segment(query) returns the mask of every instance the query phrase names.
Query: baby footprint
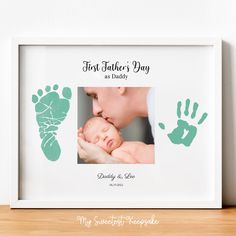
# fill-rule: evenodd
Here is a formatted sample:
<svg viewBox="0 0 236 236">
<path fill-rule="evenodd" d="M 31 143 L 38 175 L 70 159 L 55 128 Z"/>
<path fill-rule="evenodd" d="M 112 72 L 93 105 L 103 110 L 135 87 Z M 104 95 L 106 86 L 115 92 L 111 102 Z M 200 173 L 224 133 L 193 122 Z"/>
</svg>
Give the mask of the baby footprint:
<svg viewBox="0 0 236 236">
<path fill-rule="evenodd" d="M 57 133 L 56 132 L 61 123 L 66 117 L 70 107 L 70 101 L 72 94 L 70 88 L 64 87 L 62 91 L 62 95 L 60 98 L 57 91 L 59 86 L 54 84 L 52 92 L 50 86 L 46 86 L 45 91 L 45 95 L 43 95 L 43 92 L 40 88 L 37 92 L 37 95 L 32 95 L 32 101 L 35 105 L 36 119 L 39 126 L 39 133 L 41 140 L 42 138 L 41 148 L 48 160 L 55 161 L 60 157 L 61 151 L 60 146 L 56 138 Z"/>
</svg>

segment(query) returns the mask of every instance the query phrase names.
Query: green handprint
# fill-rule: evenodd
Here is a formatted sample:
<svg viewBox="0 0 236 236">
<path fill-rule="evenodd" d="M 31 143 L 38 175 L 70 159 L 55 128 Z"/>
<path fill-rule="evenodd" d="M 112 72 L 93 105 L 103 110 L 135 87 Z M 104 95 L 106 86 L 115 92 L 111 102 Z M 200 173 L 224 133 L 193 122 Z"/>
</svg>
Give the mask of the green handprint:
<svg viewBox="0 0 236 236">
<path fill-rule="evenodd" d="M 182 119 L 181 118 L 181 109 L 182 103 L 180 100 L 177 104 L 177 118 L 178 116 L 177 126 L 172 132 L 168 134 L 168 136 L 171 142 L 175 144 L 182 144 L 187 147 L 189 147 L 196 136 L 197 132 L 197 127 L 193 125 L 191 125 L 186 121 Z M 194 101 L 191 117 L 193 119 L 195 119 L 197 111 L 199 104 L 195 102 Z M 189 115 L 189 111 L 190 99 L 186 99 L 184 114 L 187 118 Z M 204 122 L 207 117 L 207 112 L 203 113 L 200 119 L 197 124 L 200 125 Z M 159 123 L 159 127 L 162 129 L 165 129 L 165 125 L 163 123 Z"/>
</svg>

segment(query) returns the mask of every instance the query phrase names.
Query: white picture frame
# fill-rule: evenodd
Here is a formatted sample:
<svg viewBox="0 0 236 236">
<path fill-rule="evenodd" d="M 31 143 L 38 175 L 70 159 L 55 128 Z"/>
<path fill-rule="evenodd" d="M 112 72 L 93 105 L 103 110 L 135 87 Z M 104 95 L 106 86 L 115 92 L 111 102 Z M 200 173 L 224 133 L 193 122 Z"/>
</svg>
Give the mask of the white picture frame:
<svg viewBox="0 0 236 236">
<path fill-rule="evenodd" d="M 14 38 L 12 41 L 12 106 L 12 146 L 11 171 L 11 188 L 10 207 L 13 208 L 221 208 L 222 206 L 222 159 L 222 82 L 222 53 L 221 40 L 217 38 Z M 49 197 L 36 199 L 22 199 L 21 194 L 21 186 L 25 184 L 20 181 L 21 170 L 20 169 L 21 165 L 20 160 L 21 155 L 20 150 L 21 146 L 20 121 L 20 116 L 21 110 L 24 105 L 20 103 L 20 83 L 21 85 L 20 71 L 22 63 L 21 60 L 21 47 L 30 46 L 40 46 L 87 46 L 109 46 L 113 47 L 120 46 L 132 46 L 141 47 L 145 46 L 160 47 L 175 47 L 179 48 L 184 47 L 193 47 L 200 48 L 211 47 L 211 57 L 209 57 L 213 66 L 212 77 L 214 79 L 209 82 L 213 86 L 209 97 L 209 101 L 214 109 L 212 116 L 214 118 L 212 126 L 212 132 L 214 132 L 212 143 L 212 147 L 211 151 L 214 168 L 211 172 L 211 181 L 212 191 L 209 195 L 209 198 L 206 200 L 199 197 L 199 200 L 193 200 L 187 196 L 185 200 L 168 200 L 158 200 L 152 199 L 132 200 L 127 197 L 127 200 L 114 200 L 111 198 L 104 200 L 100 199 L 96 200 L 88 198 L 88 200 L 83 199 L 71 200 L 53 199 Z"/>
</svg>

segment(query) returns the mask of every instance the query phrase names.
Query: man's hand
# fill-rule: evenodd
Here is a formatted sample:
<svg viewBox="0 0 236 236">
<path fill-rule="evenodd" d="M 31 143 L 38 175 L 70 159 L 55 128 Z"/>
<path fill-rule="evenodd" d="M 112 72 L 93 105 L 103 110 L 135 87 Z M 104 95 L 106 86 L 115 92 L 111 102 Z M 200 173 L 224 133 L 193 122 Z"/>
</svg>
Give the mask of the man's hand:
<svg viewBox="0 0 236 236">
<path fill-rule="evenodd" d="M 94 144 L 89 143 L 83 140 L 82 138 L 78 137 L 78 152 L 81 160 L 82 160 L 87 163 L 96 163 L 101 164 L 105 162 L 105 160 L 104 156 L 108 155 L 109 156 L 107 153 L 100 148 L 98 147 Z"/>
<path fill-rule="evenodd" d="M 122 161 L 117 159 L 113 157 L 107 153 L 105 151 L 94 144 L 89 143 L 84 140 L 84 137 L 82 132 L 82 128 L 81 127 L 78 131 L 78 143 L 77 147 L 80 158 L 82 160 L 86 163 L 108 164 L 114 164 L 123 163 Z"/>
</svg>

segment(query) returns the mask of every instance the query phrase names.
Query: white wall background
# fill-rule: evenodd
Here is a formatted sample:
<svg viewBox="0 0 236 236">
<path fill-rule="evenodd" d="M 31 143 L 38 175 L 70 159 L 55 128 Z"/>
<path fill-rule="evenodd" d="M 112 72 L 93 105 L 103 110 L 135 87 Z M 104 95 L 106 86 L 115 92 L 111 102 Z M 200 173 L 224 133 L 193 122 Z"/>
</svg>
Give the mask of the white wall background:
<svg viewBox="0 0 236 236">
<path fill-rule="evenodd" d="M 39 36 L 106 37 L 154 37 L 215 36 L 220 37 L 224 40 L 223 47 L 223 203 L 229 205 L 236 205 L 236 156 L 235 140 L 236 125 L 234 121 L 236 114 L 235 101 L 236 103 L 236 84 L 234 80 L 236 71 L 236 32 L 235 28 L 236 16 L 236 1 L 230 0 L 138 0 L 121 0 L 117 1 L 105 0 L 33 0 L 0 0 L 0 79 L 1 83 L 0 90 L 0 122 L 1 126 L 0 139 L 0 146 L 1 150 L 0 159 L 0 204 L 8 204 L 10 187 L 9 182 L 9 166 L 11 154 L 11 97 L 15 95 L 11 93 L 11 36 Z"/>
</svg>

